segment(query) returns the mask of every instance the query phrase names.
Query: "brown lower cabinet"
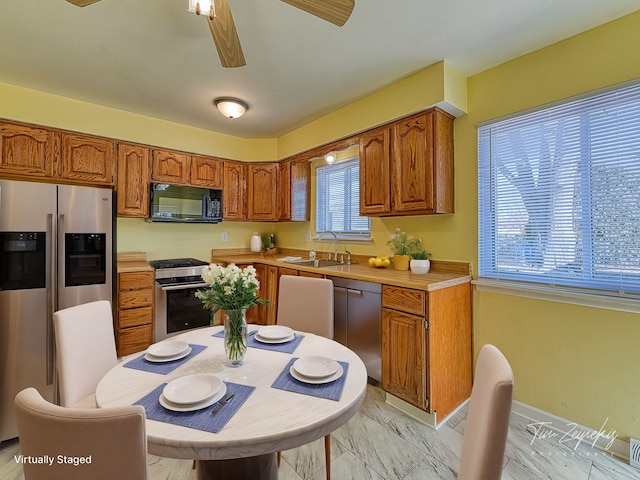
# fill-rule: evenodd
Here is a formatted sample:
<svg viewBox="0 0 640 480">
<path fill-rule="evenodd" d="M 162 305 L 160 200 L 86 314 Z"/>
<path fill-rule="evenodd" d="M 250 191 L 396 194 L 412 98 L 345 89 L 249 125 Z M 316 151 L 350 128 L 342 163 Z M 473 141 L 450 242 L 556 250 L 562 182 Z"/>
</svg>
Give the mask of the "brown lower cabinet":
<svg viewBox="0 0 640 480">
<path fill-rule="evenodd" d="M 256 270 L 256 275 L 260 284 L 260 288 L 258 292 L 259 298 L 268 300 L 268 304 L 248 309 L 247 314 L 247 322 L 250 323 L 269 325 L 275 324 L 277 319 L 277 311 L 278 289 L 280 276 L 285 275 L 296 275 L 323 278 L 324 274 L 300 271 L 290 268 L 257 263 L 252 264 Z M 238 264 L 238 267 L 244 268 L 250 264 Z"/>
<path fill-rule="evenodd" d="M 124 356 L 144 350 L 153 343 L 153 317 L 154 271 L 141 271 L 139 272 L 125 272 L 117 274 L 117 282 L 118 306 L 116 316 L 116 339 L 118 356 Z"/>
<path fill-rule="evenodd" d="M 428 292 L 401 287 L 382 285 L 382 388 L 387 392 L 430 413 L 437 413 L 437 422 L 450 413 L 470 396 L 472 383 L 471 322 L 471 294 L 469 283 Z"/>
</svg>

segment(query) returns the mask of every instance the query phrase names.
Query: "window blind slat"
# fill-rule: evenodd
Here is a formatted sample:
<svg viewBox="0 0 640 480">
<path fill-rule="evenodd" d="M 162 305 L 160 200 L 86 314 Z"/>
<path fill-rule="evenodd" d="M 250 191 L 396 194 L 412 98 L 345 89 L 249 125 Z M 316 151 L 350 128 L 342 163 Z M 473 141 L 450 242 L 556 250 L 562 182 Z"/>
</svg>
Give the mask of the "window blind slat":
<svg viewBox="0 0 640 480">
<path fill-rule="evenodd" d="M 317 168 L 316 197 L 316 232 L 330 230 L 340 235 L 370 236 L 370 218 L 359 216 L 359 160 L 357 158 L 331 165 L 324 165 Z"/>
</svg>

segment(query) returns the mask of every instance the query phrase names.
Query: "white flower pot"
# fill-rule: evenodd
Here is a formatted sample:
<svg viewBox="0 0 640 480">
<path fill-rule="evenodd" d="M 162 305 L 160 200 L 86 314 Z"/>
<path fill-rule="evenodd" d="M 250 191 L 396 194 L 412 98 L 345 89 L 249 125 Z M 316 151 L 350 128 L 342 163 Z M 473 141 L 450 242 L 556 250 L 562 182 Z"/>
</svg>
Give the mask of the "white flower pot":
<svg viewBox="0 0 640 480">
<path fill-rule="evenodd" d="M 412 273 L 417 274 L 425 274 L 429 272 L 430 266 L 430 259 L 420 260 L 412 259 L 410 262 L 410 268 Z"/>
</svg>

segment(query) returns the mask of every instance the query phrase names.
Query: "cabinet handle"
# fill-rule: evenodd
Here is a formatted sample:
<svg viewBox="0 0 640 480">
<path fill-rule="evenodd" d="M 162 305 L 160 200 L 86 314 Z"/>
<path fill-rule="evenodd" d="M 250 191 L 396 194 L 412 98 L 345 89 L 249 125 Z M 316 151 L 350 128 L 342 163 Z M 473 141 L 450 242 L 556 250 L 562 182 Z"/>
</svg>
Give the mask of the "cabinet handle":
<svg viewBox="0 0 640 480">
<path fill-rule="evenodd" d="M 348 294 L 362 296 L 363 294 L 362 290 L 348 289 L 347 288 L 347 292 Z"/>
</svg>

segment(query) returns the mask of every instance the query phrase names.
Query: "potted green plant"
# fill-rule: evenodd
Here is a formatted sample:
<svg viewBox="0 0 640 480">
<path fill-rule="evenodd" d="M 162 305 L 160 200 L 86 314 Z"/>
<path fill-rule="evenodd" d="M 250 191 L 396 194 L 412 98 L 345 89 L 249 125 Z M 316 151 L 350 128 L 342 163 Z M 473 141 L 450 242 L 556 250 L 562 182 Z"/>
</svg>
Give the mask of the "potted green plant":
<svg viewBox="0 0 640 480">
<path fill-rule="evenodd" d="M 387 245 L 390 247 L 394 254 L 393 259 L 394 268 L 397 270 L 408 270 L 411 258 L 410 254 L 416 251 L 421 243 L 420 239 L 397 228 L 393 234 L 389 238 Z"/>
<path fill-rule="evenodd" d="M 432 255 L 424 250 L 418 250 L 409 254 L 412 258 L 410 262 L 410 268 L 412 273 L 419 274 L 425 274 L 429 272 L 430 266 L 430 262 L 429 257 Z"/>
</svg>

